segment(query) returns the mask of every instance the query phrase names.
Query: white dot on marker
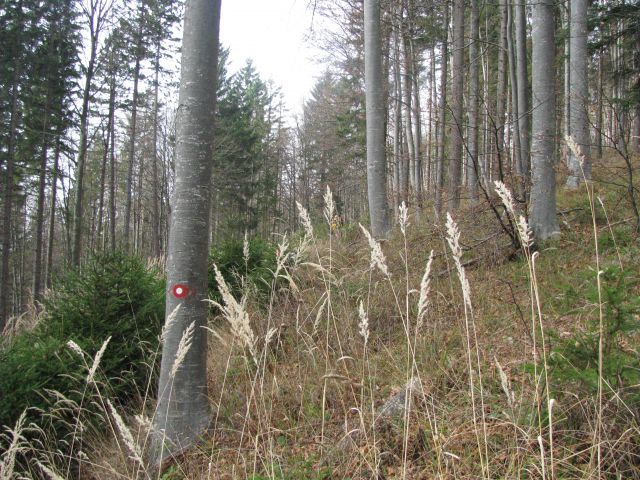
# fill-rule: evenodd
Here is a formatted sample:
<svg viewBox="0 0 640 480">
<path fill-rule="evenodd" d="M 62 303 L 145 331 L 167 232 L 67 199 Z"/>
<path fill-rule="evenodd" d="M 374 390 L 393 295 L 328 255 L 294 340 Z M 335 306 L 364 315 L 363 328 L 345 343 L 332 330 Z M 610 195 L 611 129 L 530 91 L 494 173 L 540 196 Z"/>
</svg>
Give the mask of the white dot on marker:
<svg viewBox="0 0 640 480">
<path fill-rule="evenodd" d="M 179 296 L 180 295 L 183 293 L 183 289 L 180 287 L 179 286 L 176 290 L 176 292 Z"/>
</svg>

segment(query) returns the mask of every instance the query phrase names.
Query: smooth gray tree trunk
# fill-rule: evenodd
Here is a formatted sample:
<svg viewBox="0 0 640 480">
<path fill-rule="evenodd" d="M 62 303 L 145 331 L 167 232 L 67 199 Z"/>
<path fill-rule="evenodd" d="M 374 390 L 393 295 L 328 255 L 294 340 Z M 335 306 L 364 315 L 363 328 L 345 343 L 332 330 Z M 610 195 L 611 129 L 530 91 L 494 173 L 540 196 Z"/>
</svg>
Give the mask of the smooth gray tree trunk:
<svg viewBox="0 0 640 480">
<path fill-rule="evenodd" d="M 453 210 L 458 208 L 461 196 L 461 182 L 463 155 L 463 134 L 464 130 L 463 113 L 464 73 L 464 0 L 454 0 L 453 5 L 452 74 L 451 109 L 453 120 L 451 135 L 451 151 L 449 161 L 449 209 Z"/>
<path fill-rule="evenodd" d="M 503 167 L 505 144 L 504 140 L 507 81 L 506 76 L 507 52 L 507 0 L 500 0 L 500 36 L 498 50 L 497 80 L 496 93 L 495 137 L 496 143 L 495 157 L 493 162 L 494 166 L 497 169 L 498 177 L 503 182 Z"/>
<path fill-rule="evenodd" d="M 589 126 L 587 110 L 589 101 L 588 92 L 588 65 L 587 42 L 588 29 L 587 24 L 587 14 L 588 0 L 571 0 L 570 26 L 570 135 L 580 148 L 585 160 L 582 166 L 578 157 L 573 152 L 569 151 L 568 158 L 569 173 L 566 184 L 567 188 L 577 188 L 584 178 L 591 180 L 590 139 Z"/>
<path fill-rule="evenodd" d="M 164 433 L 155 441 L 154 460 L 158 463 L 183 451 L 193 445 L 208 425 L 210 418 L 206 373 L 207 345 L 206 323 L 208 311 L 207 299 L 207 271 L 209 242 L 210 200 L 216 91 L 220 12 L 221 0 L 188 0 L 186 4 L 182 46 L 182 57 L 176 140 L 176 173 L 168 248 L 167 273 L 166 320 L 174 313 L 173 321 L 167 323 L 163 342 L 158 404 L 154 420 L 155 430 Z M 190 347 L 183 361 L 172 377 L 181 338 L 192 323 L 194 327 Z"/>
<path fill-rule="evenodd" d="M 530 196 L 529 219 L 535 238 L 539 240 L 545 240 L 559 234 L 559 228 L 556 210 L 556 197 L 555 176 L 556 152 L 555 131 L 556 99 L 555 86 L 556 78 L 555 55 L 555 0 L 538 0 L 533 4 L 532 55 L 532 92 L 533 96 L 532 111 L 532 147 L 531 151 L 532 181 Z"/>
<path fill-rule="evenodd" d="M 507 35 L 509 70 L 509 74 L 511 86 L 511 116 L 512 128 L 509 133 L 513 142 L 513 155 L 512 168 L 514 168 L 516 173 L 516 186 L 519 198 L 524 199 L 523 163 L 521 158 L 520 129 L 518 95 L 519 86 L 518 83 L 514 36 L 513 33 L 513 11 L 512 6 L 510 3 L 507 8 Z"/>
<path fill-rule="evenodd" d="M 380 0 L 364 0 L 365 68 L 366 120 L 367 172 L 368 198 L 371 227 L 371 233 L 376 239 L 385 238 L 389 231 L 390 225 L 386 191 L 386 186 L 385 123 L 385 103 L 383 83 L 381 36 L 380 25 Z"/>
</svg>

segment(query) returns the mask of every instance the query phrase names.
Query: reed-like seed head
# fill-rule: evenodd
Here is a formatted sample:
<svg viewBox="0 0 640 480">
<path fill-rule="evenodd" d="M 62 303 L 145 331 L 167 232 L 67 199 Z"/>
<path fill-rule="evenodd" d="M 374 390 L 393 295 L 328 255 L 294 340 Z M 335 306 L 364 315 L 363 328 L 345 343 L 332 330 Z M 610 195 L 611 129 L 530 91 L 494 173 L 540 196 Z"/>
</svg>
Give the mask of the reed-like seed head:
<svg viewBox="0 0 640 480">
<path fill-rule="evenodd" d="M 367 229 L 363 225 L 359 224 L 360 227 L 367 239 L 370 247 L 371 257 L 370 264 L 371 268 L 377 267 L 385 276 L 390 277 L 390 273 L 387 266 L 385 257 L 383 253 L 379 243 L 372 237 Z"/>
</svg>

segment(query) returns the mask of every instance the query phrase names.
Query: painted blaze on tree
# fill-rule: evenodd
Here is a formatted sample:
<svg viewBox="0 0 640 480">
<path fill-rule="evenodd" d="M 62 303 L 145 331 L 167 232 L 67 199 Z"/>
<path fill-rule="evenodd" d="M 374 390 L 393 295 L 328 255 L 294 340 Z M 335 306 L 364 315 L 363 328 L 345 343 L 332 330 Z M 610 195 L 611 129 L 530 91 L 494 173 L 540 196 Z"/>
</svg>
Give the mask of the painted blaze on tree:
<svg viewBox="0 0 640 480">
<path fill-rule="evenodd" d="M 204 327 L 207 319 L 208 307 L 206 303 L 208 239 L 210 210 L 211 169 L 213 149 L 213 125 L 216 96 L 217 58 L 219 38 L 220 0 L 189 0 L 186 4 L 182 50 L 181 76 L 177 125 L 177 146 L 176 179 L 168 248 L 166 314 L 158 402 L 154 424 L 157 434 L 153 461 L 160 462 L 189 448 L 209 424 L 209 411 L 206 376 L 206 333 Z"/>
</svg>

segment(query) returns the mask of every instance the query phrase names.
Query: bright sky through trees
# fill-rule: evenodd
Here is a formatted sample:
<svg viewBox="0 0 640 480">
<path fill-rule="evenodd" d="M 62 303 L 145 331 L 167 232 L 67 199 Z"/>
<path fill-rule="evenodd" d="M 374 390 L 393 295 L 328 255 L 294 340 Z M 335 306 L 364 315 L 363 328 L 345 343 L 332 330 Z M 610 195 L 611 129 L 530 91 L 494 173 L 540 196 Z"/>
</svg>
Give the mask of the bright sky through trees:
<svg viewBox="0 0 640 480">
<path fill-rule="evenodd" d="M 314 18 L 312 9 L 306 0 L 231 0 L 222 2 L 221 43 L 230 48 L 231 72 L 240 69 L 248 58 L 252 60 L 262 78 L 273 81 L 275 85 L 281 87 L 287 104 L 292 113 L 299 112 L 303 101 L 307 96 L 322 68 L 315 61 L 320 58 L 320 52 L 305 40 L 313 28 L 318 28 L 318 16 Z"/>
</svg>

